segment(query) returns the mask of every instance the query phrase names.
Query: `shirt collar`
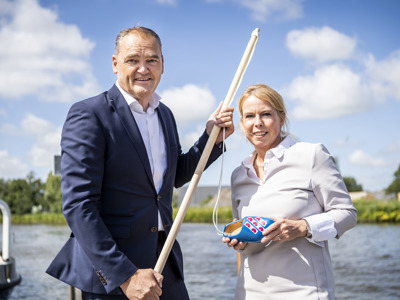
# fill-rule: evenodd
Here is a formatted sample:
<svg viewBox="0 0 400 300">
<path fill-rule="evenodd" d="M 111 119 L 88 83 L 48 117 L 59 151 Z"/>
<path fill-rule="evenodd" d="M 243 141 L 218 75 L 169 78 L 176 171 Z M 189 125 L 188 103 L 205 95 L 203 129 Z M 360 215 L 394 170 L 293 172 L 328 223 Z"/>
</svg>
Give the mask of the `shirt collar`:
<svg viewBox="0 0 400 300">
<path fill-rule="evenodd" d="M 286 136 L 281 142 L 278 146 L 270 150 L 272 152 L 275 157 L 280 158 L 282 157 L 285 151 L 295 144 L 295 142 L 289 137 L 291 136 Z"/>
<path fill-rule="evenodd" d="M 284 152 L 296 143 L 290 136 L 286 136 L 281 142 L 279 145 L 272 149 L 270 149 L 270 150 L 274 157 L 281 158 L 284 154 Z M 254 150 L 248 157 L 243 160 L 242 165 L 247 168 L 252 168 L 255 152 Z"/>
<path fill-rule="evenodd" d="M 144 113 L 143 107 L 141 105 L 136 99 L 124 90 L 121 87 L 117 80 L 116 85 L 117 87 L 120 91 L 130 108 L 136 112 L 140 113 Z M 161 97 L 155 92 L 154 92 L 151 97 L 151 98 L 149 102 L 149 107 L 147 110 L 148 113 L 153 113 L 155 110 L 159 105 Z"/>
</svg>

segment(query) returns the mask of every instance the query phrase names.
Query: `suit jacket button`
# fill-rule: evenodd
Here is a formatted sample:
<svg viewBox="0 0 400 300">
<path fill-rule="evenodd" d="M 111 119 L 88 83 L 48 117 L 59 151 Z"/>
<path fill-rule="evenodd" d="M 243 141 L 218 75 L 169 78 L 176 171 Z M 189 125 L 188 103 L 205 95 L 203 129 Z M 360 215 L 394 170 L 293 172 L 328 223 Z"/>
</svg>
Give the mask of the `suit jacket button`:
<svg viewBox="0 0 400 300">
<path fill-rule="evenodd" d="M 160 201 L 162 197 L 160 196 L 162 195 L 158 195 L 157 197 L 157 201 Z"/>
<path fill-rule="evenodd" d="M 157 232 L 158 231 L 157 227 L 151 227 L 150 231 L 151 229 L 151 232 Z"/>
</svg>

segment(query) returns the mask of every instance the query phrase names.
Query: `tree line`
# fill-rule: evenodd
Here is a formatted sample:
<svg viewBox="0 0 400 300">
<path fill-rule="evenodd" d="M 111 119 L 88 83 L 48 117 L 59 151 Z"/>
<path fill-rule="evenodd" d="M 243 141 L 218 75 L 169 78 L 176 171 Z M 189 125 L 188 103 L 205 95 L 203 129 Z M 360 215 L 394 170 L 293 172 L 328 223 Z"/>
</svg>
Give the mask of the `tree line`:
<svg viewBox="0 0 400 300">
<path fill-rule="evenodd" d="M 12 214 L 19 215 L 41 213 L 62 213 L 62 202 L 61 183 L 60 176 L 55 176 L 50 172 L 45 183 L 35 177 L 33 172 L 30 172 L 25 179 L 21 179 L 5 180 L 0 178 L 0 198 L 7 202 L 10 208 Z M 394 180 L 385 190 L 386 194 L 396 197 L 398 192 L 400 194 L 400 164 L 398 169 L 394 174 Z M 343 177 L 345 184 L 349 192 L 363 191 L 363 187 L 352 177 Z"/>
<path fill-rule="evenodd" d="M 55 176 L 50 172 L 45 183 L 44 183 L 39 179 L 34 177 L 34 173 L 30 172 L 25 179 L 18 179 L 8 180 L 0 179 L 0 199 L 3 199 L 8 205 L 12 214 L 21 215 L 25 214 L 49 212 L 50 213 L 62 213 L 61 190 L 61 185 L 60 176 Z"/>
</svg>

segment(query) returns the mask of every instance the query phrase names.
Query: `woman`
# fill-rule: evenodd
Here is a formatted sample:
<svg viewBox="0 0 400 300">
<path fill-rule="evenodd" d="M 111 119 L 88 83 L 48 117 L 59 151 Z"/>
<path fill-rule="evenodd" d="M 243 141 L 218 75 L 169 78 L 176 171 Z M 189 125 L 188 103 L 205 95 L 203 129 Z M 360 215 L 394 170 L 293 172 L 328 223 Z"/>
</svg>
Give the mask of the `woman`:
<svg viewBox="0 0 400 300">
<path fill-rule="evenodd" d="M 239 100 L 240 128 L 254 148 L 254 152 L 241 163 L 234 171 L 231 178 L 232 194 L 232 211 L 235 219 L 251 216 L 262 216 L 272 218 L 275 222 L 264 231 L 261 243 L 247 243 L 239 242 L 235 239 L 223 238 L 223 242 L 241 253 L 241 262 L 235 294 L 236 299 L 334 299 L 334 278 L 327 240 L 340 237 L 343 233 L 356 225 L 357 215 L 342 178 L 331 155 L 323 145 L 297 142 L 281 129 L 287 126 L 287 114 L 282 97 L 274 90 L 263 84 L 249 86 Z"/>
</svg>

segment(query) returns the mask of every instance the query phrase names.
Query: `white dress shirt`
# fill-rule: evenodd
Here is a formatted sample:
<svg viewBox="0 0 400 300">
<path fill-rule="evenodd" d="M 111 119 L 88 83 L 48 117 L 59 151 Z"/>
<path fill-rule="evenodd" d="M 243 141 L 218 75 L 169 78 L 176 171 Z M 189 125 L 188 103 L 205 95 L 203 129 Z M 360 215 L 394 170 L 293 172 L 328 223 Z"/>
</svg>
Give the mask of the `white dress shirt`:
<svg viewBox="0 0 400 300">
<path fill-rule="evenodd" d="M 145 145 L 150 164 L 154 182 L 157 193 L 159 192 L 162 186 L 164 174 L 167 166 L 167 162 L 164 136 L 157 112 L 155 111 L 159 104 L 160 97 L 156 92 L 152 96 L 147 111 L 144 111 L 140 103 L 128 93 L 122 89 L 117 80 L 116 85 L 124 97 L 128 104 L 138 126 Z M 161 232 L 164 230 L 160 214 L 158 211 L 158 228 Z"/>
</svg>

